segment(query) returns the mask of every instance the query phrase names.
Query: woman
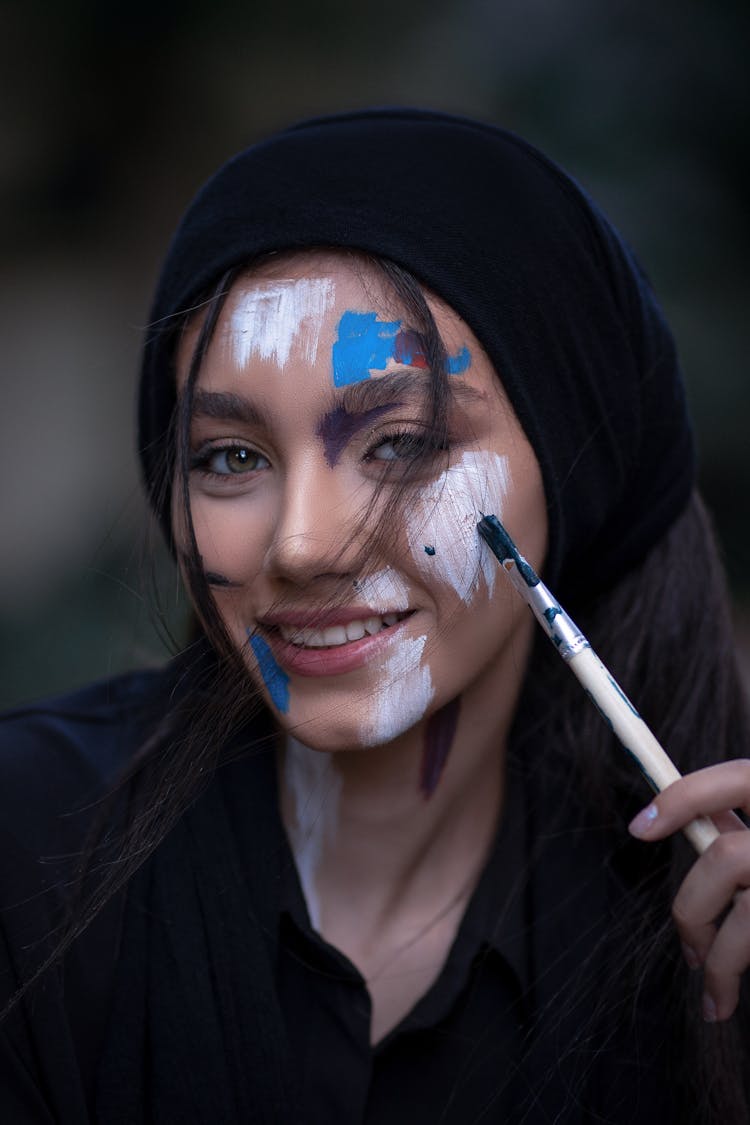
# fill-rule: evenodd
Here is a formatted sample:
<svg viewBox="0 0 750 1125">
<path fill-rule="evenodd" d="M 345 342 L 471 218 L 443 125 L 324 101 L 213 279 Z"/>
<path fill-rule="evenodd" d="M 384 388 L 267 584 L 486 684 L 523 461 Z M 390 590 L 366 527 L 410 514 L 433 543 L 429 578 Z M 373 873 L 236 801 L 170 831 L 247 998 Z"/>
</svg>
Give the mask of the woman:
<svg viewBox="0 0 750 1125">
<path fill-rule="evenodd" d="M 747 1006 L 737 998 L 750 949 L 747 915 L 750 836 L 731 810 L 750 803 L 746 715 L 731 653 L 726 603 L 710 531 L 694 493 L 691 437 L 671 338 L 646 281 L 616 233 L 573 181 L 515 136 L 443 114 L 392 110 L 310 121 L 240 155 L 218 172 L 190 206 L 166 258 L 145 348 L 140 397 L 140 451 L 150 500 L 172 545 L 196 611 L 196 640 L 165 671 L 125 677 L 7 719 L 3 753 L 8 833 L 3 875 L 6 998 L 25 985 L 5 1019 L 1 1074 L 7 1120 L 81 1122 L 746 1121 Z M 475 530 L 482 511 L 497 513 L 638 703 L 686 777 L 645 807 L 643 785 L 568 672 L 542 641 Z M 697 862 L 678 833 L 697 813 L 714 815 L 722 837 Z"/>
</svg>

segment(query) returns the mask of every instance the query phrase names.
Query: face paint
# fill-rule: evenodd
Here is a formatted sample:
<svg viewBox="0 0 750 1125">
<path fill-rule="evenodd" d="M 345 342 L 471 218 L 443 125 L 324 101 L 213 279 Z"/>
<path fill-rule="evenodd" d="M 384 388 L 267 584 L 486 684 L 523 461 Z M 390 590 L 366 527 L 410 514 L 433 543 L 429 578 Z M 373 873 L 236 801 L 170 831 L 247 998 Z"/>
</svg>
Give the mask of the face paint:
<svg viewBox="0 0 750 1125">
<path fill-rule="evenodd" d="M 452 772 L 443 762 L 449 731 L 444 717 L 432 730 L 422 765 L 427 716 L 460 695 L 464 706 L 492 706 L 519 663 L 513 640 L 523 629 L 500 595 L 489 597 L 498 566 L 474 528 L 481 511 L 497 511 L 515 530 L 535 566 L 544 561 L 546 514 L 540 470 L 521 428 L 498 389 L 497 376 L 478 342 L 457 314 L 435 302 L 435 323 L 458 367 L 463 343 L 472 352 L 469 369 L 448 384 L 457 393 L 448 440 L 453 467 L 438 480 L 429 480 L 429 468 L 406 477 L 408 498 L 391 520 L 384 492 L 385 526 L 379 519 L 380 458 L 405 461 L 393 475 L 398 484 L 413 452 L 406 438 L 425 414 L 426 346 L 403 313 L 374 298 L 382 278 L 335 256 L 304 256 L 272 261 L 239 278 L 228 296 L 194 388 L 197 404 L 204 395 L 206 410 L 196 409 L 191 426 L 191 450 L 240 444 L 259 449 L 266 460 L 243 474 L 216 476 L 213 470 L 236 467 L 207 461 L 190 468 L 190 499 L 198 551 L 211 580 L 213 600 L 230 637 L 281 726 L 320 752 L 375 748 L 413 729 L 412 779 L 404 779 L 419 804 L 438 776 Z M 352 386 L 332 386 L 332 348 L 348 318 L 381 339 L 372 370 L 351 365 Z M 399 402 L 392 428 L 385 414 L 346 442 L 361 420 L 332 411 L 344 405 L 351 415 Z M 337 628 L 331 645 L 321 645 L 319 635 L 285 640 L 297 612 L 303 627 Z M 201 321 L 197 318 L 179 351 L 178 377 L 184 387 Z M 355 611 L 358 618 L 382 618 L 357 638 L 360 625 L 337 627 Z M 372 510 L 374 523 L 369 530 L 361 526 L 360 513 Z M 377 438 L 393 440 L 394 449 L 378 450 Z M 482 550 L 489 554 L 484 580 Z M 292 551 L 287 538 L 300 533 Z M 514 484 L 508 487 L 507 457 Z"/>
<path fill-rule="evenodd" d="M 260 673 L 273 703 L 280 712 L 287 713 L 289 705 L 289 677 L 279 666 L 274 657 L 268 644 L 262 636 L 248 633 L 250 645 L 258 663 Z"/>
<path fill-rule="evenodd" d="M 378 321 L 376 313 L 362 313 L 347 311 L 341 316 L 338 327 L 338 337 L 333 346 L 332 356 L 333 366 L 333 381 L 335 386 L 344 386 L 369 378 L 371 370 L 384 370 L 394 355 L 394 341 L 400 325 L 400 321 L 392 322 Z"/>
<path fill-rule="evenodd" d="M 492 452 L 465 452 L 460 461 L 449 468 L 421 491 L 413 508 L 408 514 L 407 534 L 415 560 L 422 571 L 454 588 L 463 601 L 469 602 L 478 590 L 483 574 L 490 596 L 493 592 L 497 568 L 496 560 L 476 531 L 477 514 L 483 511 L 501 511 L 509 486 L 508 458 Z M 426 551 L 425 543 L 434 545 L 432 553 Z"/>
<path fill-rule="evenodd" d="M 344 386 L 370 378 L 371 371 L 383 371 L 393 362 L 420 368 L 428 367 L 422 337 L 412 330 L 402 330 L 400 321 L 379 321 L 375 312 L 367 313 L 348 311 L 341 316 L 338 325 L 338 336 L 332 349 L 333 381 L 335 386 Z M 448 357 L 447 368 L 449 374 L 460 374 L 468 368 L 471 362 L 471 357 L 468 347 L 463 347 L 456 356 Z"/>
<path fill-rule="evenodd" d="M 377 418 L 401 403 L 391 403 L 360 412 L 351 413 L 343 406 L 338 406 L 323 417 L 316 431 L 323 443 L 325 457 L 329 467 L 334 468 L 346 446 L 357 433 L 368 426 Z"/>
<path fill-rule="evenodd" d="M 425 353 L 424 341 L 421 335 L 411 330 L 403 329 L 396 334 L 394 349 L 394 358 L 396 362 L 419 368 L 425 368 L 429 366 Z M 448 374 L 461 374 L 470 366 L 471 356 L 468 347 L 464 346 L 455 356 L 448 356 L 446 368 Z"/>
<path fill-rule="evenodd" d="M 436 789 L 450 752 L 457 725 L 460 708 L 460 697 L 456 697 L 431 716 L 426 725 L 424 746 L 421 763 L 419 788 L 426 800 L 430 798 Z"/>
<path fill-rule="evenodd" d="M 306 361 L 314 365 L 317 354 L 319 325 L 334 299 L 334 283 L 328 278 L 302 278 L 297 280 L 258 285 L 244 293 L 232 313 L 229 329 L 235 361 L 240 367 L 246 367 L 253 358 L 272 360 L 280 367 L 286 366 L 293 343 L 297 342 Z"/>
<path fill-rule="evenodd" d="M 379 613 L 407 610 L 409 603 L 408 587 L 393 568 L 387 568 L 365 577 L 354 582 L 354 588 L 358 597 L 370 608 Z"/>
<path fill-rule="evenodd" d="M 335 767 L 331 754 L 310 749 L 290 736 L 287 740 L 284 762 L 284 780 L 293 804 L 294 822 L 289 827 L 290 841 L 313 929 L 320 929 L 320 906 L 316 884 L 316 875 L 322 856 L 325 844 L 334 842 L 338 825 L 338 813 L 342 779 Z"/>
<path fill-rule="evenodd" d="M 397 645 L 382 666 L 379 687 L 370 702 L 375 714 L 363 724 L 362 739 L 366 746 L 388 742 L 403 733 L 422 719 L 433 696 L 432 684 L 429 668 L 420 665 L 426 639 L 425 635 L 415 638 L 406 638 Z"/>
</svg>

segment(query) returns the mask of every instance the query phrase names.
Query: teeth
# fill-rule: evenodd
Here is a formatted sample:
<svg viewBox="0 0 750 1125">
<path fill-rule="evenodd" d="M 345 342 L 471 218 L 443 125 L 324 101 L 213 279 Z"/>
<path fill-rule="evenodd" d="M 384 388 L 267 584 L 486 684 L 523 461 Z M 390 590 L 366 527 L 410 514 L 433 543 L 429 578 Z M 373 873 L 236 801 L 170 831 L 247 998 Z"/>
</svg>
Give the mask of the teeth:
<svg viewBox="0 0 750 1125">
<path fill-rule="evenodd" d="M 397 623 L 402 615 L 391 613 L 380 616 L 373 616 L 363 620 L 356 620 L 343 625 L 337 625 L 320 629 L 304 628 L 285 625 L 279 625 L 279 632 L 285 641 L 301 647 L 318 648 L 339 646 L 349 642 L 358 640 L 367 635 L 374 636 L 382 630 Z"/>
</svg>

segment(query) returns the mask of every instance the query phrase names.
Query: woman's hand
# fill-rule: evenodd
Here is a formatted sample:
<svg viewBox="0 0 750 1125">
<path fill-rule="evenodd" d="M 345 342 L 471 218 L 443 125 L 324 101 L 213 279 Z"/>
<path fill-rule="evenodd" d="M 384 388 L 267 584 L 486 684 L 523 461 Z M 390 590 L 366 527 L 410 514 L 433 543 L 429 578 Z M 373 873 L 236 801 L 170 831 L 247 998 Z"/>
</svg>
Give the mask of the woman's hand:
<svg viewBox="0 0 750 1125">
<path fill-rule="evenodd" d="M 731 810 L 737 808 L 750 815 L 750 760 L 741 759 L 715 765 L 687 775 L 668 787 L 634 818 L 629 827 L 631 834 L 645 841 L 660 840 L 681 829 L 697 816 L 710 814 L 721 834 L 697 860 L 686 876 L 673 903 L 673 916 L 682 942 L 685 959 L 690 967 L 704 969 L 703 1016 L 709 1022 L 729 1019 L 737 1006 L 741 975 L 750 963 L 750 832 Z M 719 926 L 715 920 L 728 911 Z"/>
</svg>

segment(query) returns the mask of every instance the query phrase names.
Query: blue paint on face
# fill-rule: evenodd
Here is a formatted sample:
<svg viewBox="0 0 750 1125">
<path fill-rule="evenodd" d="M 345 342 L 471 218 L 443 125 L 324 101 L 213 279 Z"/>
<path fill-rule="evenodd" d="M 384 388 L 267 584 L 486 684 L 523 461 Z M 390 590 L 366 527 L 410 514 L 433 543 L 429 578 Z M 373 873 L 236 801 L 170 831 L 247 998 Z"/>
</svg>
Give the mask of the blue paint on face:
<svg viewBox="0 0 750 1125">
<path fill-rule="evenodd" d="M 333 346 L 332 353 L 334 386 L 344 386 L 370 378 L 370 370 L 384 370 L 395 352 L 395 339 L 400 327 L 400 321 L 390 322 L 378 321 L 375 313 L 361 313 L 346 311 L 339 320 L 338 337 Z"/>
<path fill-rule="evenodd" d="M 448 374 L 460 374 L 467 370 L 471 362 L 471 356 L 468 347 L 464 346 L 455 356 L 449 356 L 447 360 L 447 370 Z"/>
<path fill-rule="evenodd" d="M 333 380 L 335 386 L 346 386 L 369 378 L 372 371 L 384 371 L 391 361 L 422 368 L 427 366 L 424 350 L 424 342 L 418 333 L 401 327 L 401 321 L 378 321 L 376 313 L 360 313 L 349 310 L 340 317 L 338 328 L 338 336 L 332 348 Z M 471 365 L 471 356 L 468 347 L 464 346 L 456 355 L 447 357 L 447 374 L 461 374 Z"/>
<path fill-rule="evenodd" d="M 260 635 L 252 635 L 248 632 L 250 645 L 257 660 L 261 674 L 272 701 L 276 708 L 283 713 L 288 712 L 289 702 L 289 677 L 278 665 L 267 642 Z"/>
</svg>

